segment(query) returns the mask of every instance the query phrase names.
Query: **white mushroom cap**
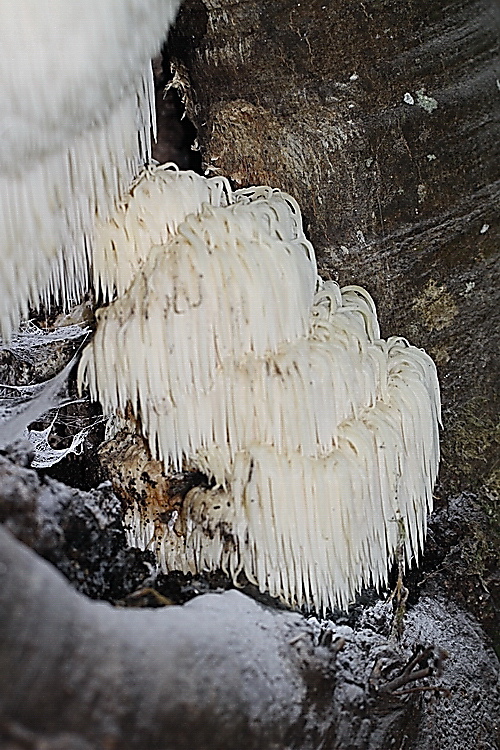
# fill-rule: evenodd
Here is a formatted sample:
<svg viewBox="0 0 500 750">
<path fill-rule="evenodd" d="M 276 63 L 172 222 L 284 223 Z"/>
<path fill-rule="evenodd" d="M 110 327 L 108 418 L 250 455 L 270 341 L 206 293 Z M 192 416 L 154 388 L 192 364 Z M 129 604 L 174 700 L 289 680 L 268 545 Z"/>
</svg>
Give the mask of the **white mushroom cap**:
<svg viewBox="0 0 500 750">
<path fill-rule="evenodd" d="M 122 296 L 145 261 L 150 256 L 152 245 L 165 245 L 188 215 L 199 213 L 205 203 L 215 206 L 226 205 L 230 202 L 231 189 L 226 179 L 221 177 L 205 178 L 192 171 L 181 171 L 173 164 L 155 165 L 150 163 L 132 184 L 128 194 L 107 220 L 98 220 L 94 233 L 93 249 L 94 286 L 101 296 L 104 303 L 116 296 Z"/>
</svg>

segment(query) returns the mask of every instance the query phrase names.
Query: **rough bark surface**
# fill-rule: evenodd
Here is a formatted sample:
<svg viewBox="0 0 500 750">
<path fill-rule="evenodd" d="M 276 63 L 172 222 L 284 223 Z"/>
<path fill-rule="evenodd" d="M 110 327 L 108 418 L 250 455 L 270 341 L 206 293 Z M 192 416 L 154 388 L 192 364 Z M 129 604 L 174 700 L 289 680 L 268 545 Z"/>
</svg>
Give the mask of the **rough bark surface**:
<svg viewBox="0 0 500 750">
<path fill-rule="evenodd" d="M 299 718 L 307 687 L 302 664 L 311 659 L 311 637 L 302 619 L 292 614 L 279 618 L 236 592 L 194 600 L 192 605 L 152 611 L 121 611 L 104 604 L 87 602 L 42 560 L 18 546 L 1 530 L 2 587 L 0 620 L 2 629 L 1 700 L 3 715 L 39 736 L 64 733 L 85 739 L 91 747 L 180 748 L 272 747 Z M 29 656 L 29 670 L 18 670 L 19 664 Z M 286 647 L 296 638 L 295 648 Z"/>
<path fill-rule="evenodd" d="M 125 549 L 121 505 L 107 484 L 89 492 L 74 489 L 30 469 L 26 444 L 18 444 L 0 462 L 2 489 L 0 504 L 0 564 L 0 746 L 16 750 L 25 746 L 77 748 L 185 748 L 214 750 L 237 747 L 304 750 L 323 747 L 341 750 L 385 750 L 390 747 L 453 750 L 474 746 L 492 750 L 500 740 L 500 668 L 478 625 L 461 608 L 450 603 L 438 586 L 409 609 L 402 634 L 398 638 L 391 605 L 380 602 L 360 608 L 347 620 L 327 623 L 262 606 L 237 591 L 200 596 L 188 606 L 167 606 L 166 594 L 185 601 L 204 588 L 200 581 L 180 586 L 178 592 L 152 573 L 151 554 Z M 64 573 L 72 587 L 49 565 L 10 536 L 15 535 Z M 110 600 L 121 607 L 92 603 L 87 597 Z M 132 612 L 123 605 L 142 607 Z"/>
<path fill-rule="evenodd" d="M 36 747 L 95 748 L 223 750 L 238 747 L 280 750 L 328 747 L 334 750 L 385 750 L 390 747 L 454 750 L 461 747 L 494 748 L 498 737 L 499 673 L 497 661 L 468 616 L 457 608 L 450 611 L 437 600 L 424 597 L 409 615 L 404 639 L 399 644 L 388 636 L 391 619 L 386 605 L 367 609 L 357 628 L 331 626 L 326 630 L 296 614 L 272 611 L 236 591 L 200 596 L 188 604 L 155 610 L 121 610 L 80 596 L 52 567 L 0 528 L 0 641 L 0 743 L 7 748 Z M 445 648 L 451 666 L 440 676 Z M 408 669 L 408 663 L 420 651 L 421 658 Z"/>
</svg>

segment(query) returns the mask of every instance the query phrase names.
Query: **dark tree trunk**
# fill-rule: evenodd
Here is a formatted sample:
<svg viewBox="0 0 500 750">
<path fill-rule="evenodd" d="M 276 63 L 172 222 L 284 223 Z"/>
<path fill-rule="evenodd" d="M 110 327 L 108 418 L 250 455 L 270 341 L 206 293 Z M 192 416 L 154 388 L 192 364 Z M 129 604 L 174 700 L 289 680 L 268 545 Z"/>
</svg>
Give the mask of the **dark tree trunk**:
<svg viewBox="0 0 500 750">
<path fill-rule="evenodd" d="M 500 301 L 500 82 L 499 73 L 500 7 L 495 0 L 453 0 L 353 3 L 348 0 L 272 0 L 186 0 L 170 39 L 171 68 L 196 128 L 205 168 L 228 176 L 236 186 L 266 184 L 286 190 L 298 200 L 324 276 L 366 287 L 377 303 L 383 337 L 401 335 L 430 352 L 438 366 L 443 396 L 443 457 L 436 495 L 441 509 L 459 492 L 470 491 L 463 535 L 474 556 L 475 585 L 470 581 L 471 567 L 458 587 L 468 604 L 485 623 L 499 647 L 500 574 L 498 561 L 500 473 L 499 399 Z M 458 543 L 456 523 L 452 534 L 441 527 L 448 523 L 442 514 L 430 542 L 435 560 L 448 554 L 451 539 Z M 451 565 L 446 588 L 457 588 L 456 572 Z"/>
</svg>

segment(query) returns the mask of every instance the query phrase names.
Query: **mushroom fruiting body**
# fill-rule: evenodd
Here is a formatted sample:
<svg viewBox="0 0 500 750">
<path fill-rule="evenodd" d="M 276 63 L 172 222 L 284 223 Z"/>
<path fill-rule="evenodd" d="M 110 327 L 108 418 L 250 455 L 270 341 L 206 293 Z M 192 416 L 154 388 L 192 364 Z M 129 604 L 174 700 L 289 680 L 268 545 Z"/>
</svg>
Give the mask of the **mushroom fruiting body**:
<svg viewBox="0 0 500 750">
<path fill-rule="evenodd" d="M 108 277 L 103 285 L 109 297 L 113 289 L 125 289 L 124 294 L 99 313 L 97 334 L 83 355 L 79 375 L 109 414 L 130 407 L 139 419 L 153 454 L 163 460 L 166 469 L 195 468 L 208 474 L 214 488 L 190 490 L 181 508 L 166 514 L 136 504 L 128 510 L 129 543 L 154 548 L 162 568 L 195 572 L 223 567 L 236 581 L 241 570 L 261 588 L 291 604 L 314 606 L 319 610 L 347 602 L 362 584 L 383 585 L 404 524 L 406 558 L 417 557 L 423 541 L 439 459 L 439 389 L 433 360 L 402 339 L 381 340 L 373 301 L 363 289 L 318 280 L 313 248 L 303 234 L 298 206 L 290 196 L 264 187 L 231 192 L 226 182 L 204 182 L 190 174 L 151 169 L 140 201 L 126 201 L 113 217 L 113 251 L 120 263 L 120 232 L 127 226 L 121 242 L 141 236 L 125 254 L 123 281 Z M 158 199 L 171 181 L 193 201 L 181 200 L 171 219 L 168 201 Z M 102 230 L 103 246 L 110 242 L 110 233 Z"/>
<path fill-rule="evenodd" d="M 154 119 L 150 63 L 174 17 L 181 0 L 88 0 L 84 3 L 73 0 L 53 0 L 49 3 L 18 0 L 0 5 L 0 113 L 2 128 L 0 155 L 0 335 L 7 340 L 29 308 L 52 295 L 63 302 L 76 297 L 88 287 L 89 241 L 96 216 L 106 217 L 150 155 L 150 132 Z"/>
<path fill-rule="evenodd" d="M 318 280 L 313 248 L 303 234 L 299 209 L 292 197 L 265 186 L 232 192 L 226 181 L 150 166 L 125 194 L 150 152 L 150 129 L 153 123 L 150 59 L 156 52 L 181 0 L 53 0 L 49 5 L 22 0 L 0 6 L 0 78 L 2 133 L 0 148 L 0 335 L 7 340 L 29 308 L 52 296 L 66 302 L 86 288 L 92 255 L 95 286 L 109 306 L 98 314 L 98 330 L 81 361 L 80 376 L 107 413 L 133 408 L 153 452 L 168 468 L 201 468 L 214 482 L 212 490 L 194 489 L 168 518 L 147 507 L 129 509 L 129 542 L 153 547 L 163 568 L 196 571 L 223 566 L 236 580 L 240 572 L 289 604 L 344 605 L 362 583 L 383 584 L 404 523 L 407 558 L 419 555 L 439 459 L 439 392 L 435 368 L 429 356 L 400 339 L 380 340 L 373 301 L 365 291 Z"/>
<path fill-rule="evenodd" d="M 228 204 L 229 183 L 223 178 L 207 179 L 191 171 L 181 172 L 171 164 L 151 165 L 141 171 L 131 186 L 128 193 L 116 207 L 109 217 L 97 220 L 94 232 L 93 255 L 94 287 L 104 302 L 124 294 L 145 262 L 150 258 L 152 246 L 165 244 L 176 232 L 179 225 L 190 213 L 198 213 L 204 204 L 215 206 Z"/>
<path fill-rule="evenodd" d="M 168 465 L 180 470 L 184 459 L 211 442 L 221 445 L 228 442 L 227 433 L 240 429 L 238 397 L 245 398 L 245 385 L 240 394 L 231 394 L 230 385 L 237 376 L 230 371 L 248 355 L 256 359 L 277 351 L 281 345 L 307 336 L 316 282 L 315 256 L 300 227 L 298 207 L 292 199 L 275 190 L 231 194 L 226 187 L 225 200 L 234 201 L 226 207 L 193 201 L 190 212 L 165 245 L 154 245 L 123 296 L 98 313 L 99 324 L 92 345 L 83 354 L 79 372 L 84 372 L 94 399 L 99 400 L 108 414 L 125 407 L 129 401 L 141 420 L 153 451 Z M 181 192 L 191 186 L 192 173 L 173 172 L 172 176 Z M 171 202 L 167 200 L 156 212 L 157 221 L 169 219 Z M 143 226 L 143 213 L 149 213 L 150 190 L 142 211 L 134 220 Z M 122 211 L 131 237 L 131 217 L 126 205 Z M 219 203 L 219 190 L 212 193 Z M 163 181 L 163 173 L 157 172 L 158 180 Z M 118 224 L 117 213 L 112 220 Z"/>
</svg>

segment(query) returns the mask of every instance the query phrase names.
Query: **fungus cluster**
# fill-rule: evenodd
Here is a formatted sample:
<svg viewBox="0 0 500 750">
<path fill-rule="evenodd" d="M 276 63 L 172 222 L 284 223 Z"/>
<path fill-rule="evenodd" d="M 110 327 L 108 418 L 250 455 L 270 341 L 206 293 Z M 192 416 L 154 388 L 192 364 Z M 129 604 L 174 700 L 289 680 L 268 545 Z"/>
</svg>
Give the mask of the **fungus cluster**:
<svg viewBox="0 0 500 750">
<path fill-rule="evenodd" d="M 6 341 L 30 308 L 52 298 L 65 304 L 88 287 L 90 264 L 96 289 L 107 307 L 99 311 L 96 335 L 83 354 L 78 377 L 108 414 L 133 410 L 154 454 L 168 470 L 199 469 L 211 479 L 211 489 L 193 488 L 175 510 L 132 506 L 128 512 L 129 543 L 153 547 L 164 570 L 200 571 L 223 567 L 236 581 L 241 571 L 261 588 L 293 605 L 344 606 L 363 583 L 383 584 L 403 525 L 407 559 L 419 556 L 439 460 L 439 392 L 435 368 L 428 355 L 399 338 L 381 340 L 373 301 L 364 290 L 319 279 L 313 249 L 303 233 L 299 208 L 291 196 L 267 187 L 232 191 L 226 180 L 151 165 L 136 177 L 150 153 L 150 131 L 154 124 L 150 62 L 181 0 L 89 0 L 51 0 L 49 13 L 44 3 L 19 0 L 0 6 L 0 86 L 2 130 L 0 149 L 0 334 Z"/>
<path fill-rule="evenodd" d="M 0 185 L 0 336 L 7 341 L 31 308 L 53 299 L 67 303 L 88 289 L 89 246 L 96 216 L 105 219 L 150 155 L 150 134 L 154 122 L 151 59 L 159 50 L 162 38 L 174 18 L 181 0 L 148 0 L 145 7 L 145 0 L 89 0 L 83 3 L 66 0 L 51 0 L 49 9 L 47 3 L 18 0 L 0 5 L 0 102 L 1 106 Z"/>
<path fill-rule="evenodd" d="M 130 544 L 153 548 L 163 569 L 196 572 L 222 567 L 236 581 L 240 573 L 289 605 L 345 606 L 361 584 L 383 585 L 403 527 L 406 558 L 419 557 L 439 461 L 439 390 L 434 362 L 424 353 L 400 338 L 381 339 L 373 300 L 365 290 L 319 279 L 313 249 L 303 233 L 299 208 L 292 197 L 266 186 L 232 191 L 224 178 L 206 178 L 166 166 L 150 167 L 138 178 L 130 194 L 98 228 L 94 250 L 95 283 L 110 304 L 98 312 L 98 328 L 80 363 L 79 377 L 107 414 L 133 409 L 154 456 L 162 460 L 167 470 L 199 469 L 211 479 L 212 489 L 195 488 L 188 493 L 181 507 L 162 514 L 154 507 L 131 506 L 127 517 Z"/>
</svg>

